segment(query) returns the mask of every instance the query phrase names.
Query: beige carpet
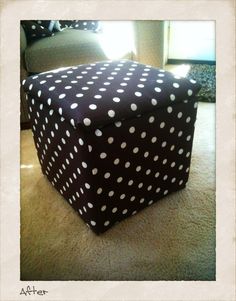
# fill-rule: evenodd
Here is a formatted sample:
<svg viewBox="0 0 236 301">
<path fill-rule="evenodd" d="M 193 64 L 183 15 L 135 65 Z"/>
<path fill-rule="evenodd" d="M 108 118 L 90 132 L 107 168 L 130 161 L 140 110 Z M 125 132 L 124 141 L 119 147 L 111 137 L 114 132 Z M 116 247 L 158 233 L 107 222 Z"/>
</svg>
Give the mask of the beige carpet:
<svg viewBox="0 0 236 301">
<path fill-rule="evenodd" d="M 198 113 L 193 150 L 192 163 L 189 181 L 185 189 L 168 196 L 134 216 L 127 219 L 100 236 L 96 236 L 57 192 L 46 179 L 41 172 L 34 147 L 31 133 L 29 130 L 21 132 L 21 280 L 215 280 L 215 140 L 214 136 L 215 128 L 215 105 L 210 103 L 200 103 Z"/>
</svg>

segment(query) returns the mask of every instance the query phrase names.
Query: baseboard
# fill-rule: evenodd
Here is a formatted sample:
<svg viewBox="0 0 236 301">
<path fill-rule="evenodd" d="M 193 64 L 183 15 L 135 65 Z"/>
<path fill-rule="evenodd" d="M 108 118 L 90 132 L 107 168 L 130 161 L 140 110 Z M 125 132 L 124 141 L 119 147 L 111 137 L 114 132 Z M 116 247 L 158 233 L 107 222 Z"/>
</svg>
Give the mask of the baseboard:
<svg viewBox="0 0 236 301">
<path fill-rule="evenodd" d="M 180 59 L 168 59 L 167 62 L 167 64 L 186 64 L 184 63 L 191 64 L 200 64 L 215 65 L 216 63 L 216 61 L 199 60 L 188 60 L 182 59 L 184 60 Z"/>
</svg>

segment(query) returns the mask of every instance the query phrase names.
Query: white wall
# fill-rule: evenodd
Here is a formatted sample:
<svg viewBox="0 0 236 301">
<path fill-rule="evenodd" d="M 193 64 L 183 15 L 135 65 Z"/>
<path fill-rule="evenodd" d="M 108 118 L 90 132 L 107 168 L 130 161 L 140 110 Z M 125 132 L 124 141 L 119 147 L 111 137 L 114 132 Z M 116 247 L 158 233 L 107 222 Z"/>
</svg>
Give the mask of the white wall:
<svg viewBox="0 0 236 301">
<path fill-rule="evenodd" d="M 168 59 L 180 59 L 203 60 L 215 60 L 215 21 L 170 21 L 169 35 Z"/>
</svg>

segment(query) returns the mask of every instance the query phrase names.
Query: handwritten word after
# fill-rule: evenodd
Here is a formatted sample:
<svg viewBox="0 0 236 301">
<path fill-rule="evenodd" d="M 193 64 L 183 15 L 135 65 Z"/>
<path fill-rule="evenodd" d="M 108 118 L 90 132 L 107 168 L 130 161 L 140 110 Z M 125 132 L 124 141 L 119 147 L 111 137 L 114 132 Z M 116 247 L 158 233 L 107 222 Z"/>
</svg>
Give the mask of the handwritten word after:
<svg viewBox="0 0 236 301">
<path fill-rule="evenodd" d="M 32 287 L 32 288 L 29 286 L 28 285 L 26 289 L 22 288 L 20 294 L 21 295 L 29 296 L 34 295 L 40 295 L 42 296 L 46 294 L 47 293 L 49 292 L 45 290 L 39 290 L 35 289 L 35 286 Z"/>
</svg>

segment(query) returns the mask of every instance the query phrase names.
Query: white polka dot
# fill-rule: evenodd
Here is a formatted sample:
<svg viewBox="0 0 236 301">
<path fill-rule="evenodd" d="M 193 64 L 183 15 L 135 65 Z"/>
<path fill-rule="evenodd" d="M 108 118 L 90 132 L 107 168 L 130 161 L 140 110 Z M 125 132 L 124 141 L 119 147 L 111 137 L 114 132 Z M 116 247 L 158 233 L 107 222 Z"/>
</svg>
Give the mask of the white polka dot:
<svg viewBox="0 0 236 301">
<path fill-rule="evenodd" d="M 135 196 L 132 196 L 130 199 L 131 202 L 135 200 Z"/>
<path fill-rule="evenodd" d="M 73 103 L 70 107 L 71 109 L 75 109 L 78 105 L 77 103 Z"/>
<path fill-rule="evenodd" d="M 179 112 L 177 116 L 179 118 L 181 118 L 183 114 L 182 112 Z"/>
<path fill-rule="evenodd" d="M 105 206 L 107 205 L 103 205 L 101 208 L 101 211 L 105 211 L 107 207 Z"/>
<path fill-rule="evenodd" d="M 167 163 L 167 159 L 165 159 L 161 162 L 165 165 Z"/>
<path fill-rule="evenodd" d="M 179 131 L 178 136 L 179 137 L 181 137 L 183 133 L 183 131 Z"/>
<path fill-rule="evenodd" d="M 125 209 L 122 211 L 122 214 L 126 214 L 128 211 L 129 210 Z"/>
<path fill-rule="evenodd" d="M 157 137 L 152 137 L 151 142 L 154 143 L 157 141 Z"/>
<path fill-rule="evenodd" d="M 187 117 L 186 122 L 187 123 L 189 123 L 191 121 L 191 117 Z"/>
<path fill-rule="evenodd" d="M 67 94 L 60 94 L 59 97 L 59 99 L 63 99 L 66 95 Z"/>
<path fill-rule="evenodd" d="M 189 157 L 190 156 L 190 152 L 187 152 L 186 157 Z"/>
<path fill-rule="evenodd" d="M 89 208 L 93 208 L 93 204 L 89 202 L 88 201 L 88 206 Z"/>
<path fill-rule="evenodd" d="M 105 221 L 104 226 L 108 226 L 110 223 L 110 221 Z"/>
<path fill-rule="evenodd" d="M 84 145 L 84 140 L 83 142 L 82 138 L 78 138 L 80 139 L 78 141 L 81 146 Z"/>
<path fill-rule="evenodd" d="M 182 185 L 183 184 L 183 180 L 182 179 L 179 183 L 179 185 Z"/>
<path fill-rule="evenodd" d="M 133 126 L 129 128 L 129 132 L 132 133 L 136 132 L 135 131 L 135 126 L 134 128 Z"/>
<path fill-rule="evenodd" d="M 167 143 L 165 140 L 164 143 L 163 141 L 161 146 L 163 147 L 166 147 Z"/>
<path fill-rule="evenodd" d="M 121 194 L 120 197 L 120 199 L 124 199 L 125 198 L 125 194 Z"/>
<path fill-rule="evenodd" d="M 96 110 L 97 106 L 98 105 L 92 104 L 88 106 L 90 107 L 89 108 L 92 110 Z"/>
<path fill-rule="evenodd" d="M 42 96 L 41 95 L 41 91 L 39 90 L 37 94 L 38 94 L 38 97 Z"/>
<path fill-rule="evenodd" d="M 98 169 L 97 168 L 93 168 L 95 169 L 92 169 L 92 174 L 95 175 L 98 173 Z"/>
<path fill-rule="evenodd" d="M 152 189 L 152 185 L 149 185 L 147 188 L 148 192 L 149 191 Z"/>
<path fill-rule="evenodd" d="M 175 128 L 173 127 L 170 128 L 170 133 L 173 133 L 175 130 Z"/>
<path fill-rule="evenodd" d="M 150 116 L 148 121 L 150 122 L 148 123 L 153 123 L 155 120 L 154 116 Z"/>
<path fill-rule="evenodd" d="M 151 101 L 152 105 L 155 105 L 153 106 L 157 105 L 157 100 L 153 98 Z"/>
<path fill-rule="evenodd" d="M 118 127 L 119 127 L 123 124 L 119 121 L 117 121 L 116 123 L 115 121 L 115 126 Z"/>
<path fill-rule="evenodd" d="M 61 116 L 62 114 L 62 108 L 59 108 L 58 111 Z"/>
<path fill-rule="evenodd" d="M 138 188 L 142 188 L 143 187 L 143 183 L 142 182 L 138 184 Z"/>
<path fill-rule="evenodd" d="M 120 161 L 119 158 L 116 158 L 114 161 L 115 166 L 116 165 L 119 164 Z"/>
<path fill-rule="evenodd" d="M 146 132 L 142 132 L 141 134 L 141 138 L 145 138 L 146 136 Z"/>
<path fill-rule="evenodd" d="M 183 165 L 180 165 L 178 169 L 181 170 L 183 169 Z"/>
<path fill-rule="evenodd" d="M 171 182 L 174 183 L 176 180 L 176 178 L 172 178 Z"/>
<path fill-rule="evenodd" d="M 179 149 L 178 154 L 180 154 L 180 156 L 183 152 L 183 149 L 181 149 L 183 148 Z"/>
<path fill-rule="evenodd" d="M 147 150 L 144 154 L 144 156 L 146 159 L 149 155 L 149 152 Z"/>
<path fill-rule="evenodd" d="M 191 135 L 188 135 L 186 139 L 188 141 L 192 140 L 191 139 Z"/>
<path fill-rule="evenodd" d="M 122 142 L 121 144 L 121 148 L 124 149 L 126 146 L 127 145 L 126 142 Z"/>
<path fill-rule="evenodd" d="M 85 126 L 89 126 L 91 124 L 91 120 L 88 118 L 84 118 L 83 122 Z"/>
<path fill-rule="evenodd" d="M 90 223 L 93 227 L 94 226 L 96 225 L 96 222 L 91 220 Z"/>
<path fill-rule="evenodd" d="M 103 159 L 107 157 L 107 154 L 104 152 L 103 151 L 100 155 L 100 158 Z"/>
<path fill-rule="evenodd" d="M 109 110 L 108 112 L 108 116 L 112 118 L 115 116 L 115 111 L 113 110 Z"/>
<path fill-rule="evenodd" d="M 164 128 L 165 126 L 165 122 L 161 122 L 160 127 L 160 128 Z"/>
<path fill-rule="evenodd" d="M 159 79 L 157 79 L 156 82 L 159 83 L 163 83 L 163 80 Z"/>
<path fill-rule="evenodd" d="M 109 178 L 111 174 L 108 172 L 104 174 L 104 178 L 107 179 Z"/>
<path fill-rule="evenodd" d="M 137 105 L 133 103 L 130 105 L 132 111 L 136 111 L 137 109 Z"/>
<path fill-rule="evenodd" d="M 100 129 L 96 129 L 95 131 L 95 135 L 99 137 L 102 136 L 102 131 Z"/>
<path fill-rule="evenodd" d="M 175 162 L 172 162 L 171 165 L 172 169 L 176 164 Z"/>
<path fill-rule="evenodd" d="M 198 106 L 198 103 L 196 101 L 194 104 L 194 105 L 195 110 Z"/>
<path fill-rule="evenodd" d="M 75 127 L 75 123 L 74 119 L 70 119 L 70 121 L 71 125 Z"/>
<path fill-rule="evenodd" d="M 87 168 L 87 163 L 86 162 L 82 162 L 82 166 L 83 168 Z"/>
<path fill-rule="evenodd" d="M 105 88 L 100 88 L 99 91 L 103 91 L 101 92 L 108 90 Z"/>
<path fill-rule="evenodd" d="M 173 87 L 178 88 L 179 88 L 179 84 L 177 83 L 173 83 Z"/>
<path fill-rule="evenodd" d="M 80 98 L 84 96 L 83 95 L 82 93 L 78 93 L 77 95 L 76 93 L 76 97 Z"/>
<path fill-rule="evenodd" d="M 127 86 L 127 83 L 120 83 L 121 86 Z"/>
<path fill-rule="evenodd" d="M 114 195 L 114 191 L 109 191 L 108 196 L 111 197 Z"/>
<path fill-rule="evenodd" d="M 137 147 L 133 148 L 133 153 L 136 153 L 134 154 L 138 153 L 139 149 L 140 148 Z"/>
<path fill-rule="evenodd" d="M 142 96 L 142 93 L 140 92 L 135 92 L 135 96 L 140 97 Z"/>
<path fill-rule="evenodd" d="M 146 175 L 149 175 L 151 172 L 151 170 L 149 169 L 146 170 Z"/>
<path fill-rule="evenodd" d="M 95 95 L 94 98 L 97 99 L 101 99 L 103 97 L 100 95 Z"/>
<path fill-rule="evenodd" d="M 122 177 L 118 177 L 117 180 L 118 183 L 120 183 L 124 180 L 123 179 Z"/>
<path fill-rule="evenodd" d="M 159 157 L 158 155 L 155 155 L 153 159 L 155 161 L 157 161 Z"/>
<path fill-rule="evenodd" d="M 122 89 L 118 89 L 117 92 L 119 93 L 123 93 L 125 91 Z"/>
<path fill-rule="evenodd" d="M 161 92 L 161 89 L 159 87 L 155 87 L 155 91 L 159 93 Z"/>
<path fill-rule="evenodd" d="M 70 137 L 70 133 L 67 129 L 66 131 L 66 135 L 69 137 Z"/>
<path fill-rule="evenodd" d="M 168 106 L 167 108 L 167 112 L 170 113 L 173 111 L 172 107 Z"/>
<path fill-rule="evenodd" d="M 142 88 L 144 88 L 144 85 L 142 84 L 138 84 L 137 87 Z"/>
<path fill-rule="evenodd" d="M 109 137 L 108 139 L 108 143 L 111 144 L 114 142 L 114 138 L 113 137 Z"/>
<path fill-rule="evenodd" d="M 125 164 L 125 168 L 129 168 L 130 166 L 130 162 L 127 161 Z"/>
<path fill-rule="evenodd" d="M 175 145 L 172 145 L 170 149 L 172 152 L 175 148 Z"/>
<path fill-rule="evenodd" d="M 89 90 L 89 87 L 83 87 L 80 89 L 85 90 Z M 80 93 L 75 96 L 79 97 L 82 97 L 84 95 Z"/>
<path fill-rule="evenodd" d="M 188 96 L 190 96 L 194 93 L 193 92 L 190 88 L 187 92 Z"/>
<path fill-rule="evenodd" d="M 112 209 L 112 213 L 118 212 L 116 211 L 118 210 L 117 207 L 115 207 Z"/>
<path fill-rule="evenodd" d="M 113 100 L 115 102 L 120 102 L 120 98 L 116 97 L 114 97 Z"/>
<path fill-rule="evenodd" d="M 133 185 L 134 181 L 133 180 L 129 180 L 128 185 L 131 186 Z"/>
<path fill-rule="evenodd" d="M 97 190 L 97 194 L 101 194 L 102 192 L 102 188 L 98 188 Z"/>
</svg>

